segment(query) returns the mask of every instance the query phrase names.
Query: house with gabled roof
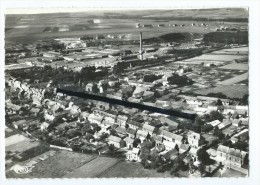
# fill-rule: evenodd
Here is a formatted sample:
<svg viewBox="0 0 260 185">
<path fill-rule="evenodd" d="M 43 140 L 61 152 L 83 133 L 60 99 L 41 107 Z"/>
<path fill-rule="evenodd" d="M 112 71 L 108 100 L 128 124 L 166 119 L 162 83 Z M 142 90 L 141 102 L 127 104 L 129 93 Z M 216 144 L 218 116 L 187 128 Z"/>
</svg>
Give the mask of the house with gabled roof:
<svg viewBox="0 0 260 185">
<path fill-rule="evenodd" d="M 190 146 L 196 148 L 196 149 L 200 147 L 205 141 L 205 139 L 198 133 L 192 132 L 194 131 L 189 131 L 187 135 L 188 139 L 188 142 Z"/>
<path fill-rule="evenodd" d="M 139 122 L 132 120 L 130 120 L 126 123 L 130 126 L 128 127 L 134 129 L 138 129 L 142 128 L 143 124 Z"/>
<path fill-rule="evenodd" d="M 165 130 L 162 130 L 160 134 L 161 135 L 163 136 L 165 140 L 169 141 L 173 141 L 174 142 L 179 146 L 182 144 L 183 140 L 183 136 L 172 133 Z"/>
<path fill-rule="evenodd" d="M 128 151 L 126 154 L 126 160 L 133 161 L 141 162 L 139 161 L 141 161 L 140 156 L 141 150 L 138 148 L 133 148 L 133 149 Z"/>
<path fill-rule="evenodd" d="M 91 123 L 95 123 L 99 125 L 99 123 L 100 125 L 103 119 L 103 116 L 98 116 L 94 114 L 90 114 L 88 118 L 88 119 Z"/>
<path fill-rule="evenodd" d="M 124 138 L 125 143 L 126 141 L 126 146 L 128 149 L 132 149 L 133 147 L 134 141 L 135 140 L 129 137 L 125 137 L 127 138 Z"/>
<path fill-rule="evenodd" d="M 179 153 L 181 154 L 187 152 L 190 148 L 189 144 L 181 144 L 179 148 Z"/>
<path fill-rule="evenodd" d="M 125 141 L 124 141 L 119 137 L 111 135 L 111 136 L 108 137 L 108 143 L 111 145 L 115 146 L 117 148 L 122 148 L 126 146 Z"/>
<path fill-rule="evenodd" d="M 218 126 L 221 122 L 219 120 L 216 120 L 212 121 L 206 124 L 209 124 L 213 126 L 214 127 Z"/>
<path fill-rule="evenodd" d="M 164 147 L 165 145 L 165 150 L 168 151 L 172 150 L 173 148 L 174 150 L 177 144 L 175 142 L 171 141 L 164 140 L 163 143 Z"/>
<path fill-rule="evenodd" d="M 141 130 L 137 130 L 136 134 L 136 138 L 138 138 L 143 142 L 147 137 L 149 133 L 145 131 Z"/>
<path fill-rule="evenodd" d="M 176 158 L 177 160 L 177 158 L 179 154 L 178 150 L 176 149 L 172 149 L 168 151 L 162 155 L 163 159 L 165 160 L 169 160 L 174 161 Z"/>
<path fill-rule="evenodd" d="M 154 134 L 153 133 L 152 137 L 156 143 L 157 144 L 162 144 L 163 142 L 163 138 L 164 140 L 163 136 L 158 135 Z"/>
<path fill-rule="evenodd" d="M 133 139 L 135 139 L 136 133 L 137 131 L 135 129 L 129 128 L 126 130 L 126 133 L 129 135 L 127 136 Z"/>
<path fill-rule="evenodd" d="M 224 164 L 227 168 L 241 168 L 242 165 L 245 164 L 245 161 L 248 155 L 247 152 L 237 149 L 228 147 L 223 145 L 219 145 L 217 149 L 217 155 L 215 159 L 220 163 Z"/>
<path fill-rule="evenodd" d="M 129 118 L 125 115 L 118 115 L 116 119 L 116 123 L 121 126 L 124 127 L 125 127 L 126 123 L 128 119 Z"/>
<path fill-rule="evenodd" d="M 223 129 L 228 127 L 232 125 L 232 121 L 229 119 L 223 119 L 222 121 L 218 126 L 219 129 Z"/>
<path fill-rule="evenodd" d="M 142 128 L 142 130 L 146 131 L 147 132 L 151 135 L 157 131 L 157 128 L 146 123 L 145 123 Z"/>
<path fill-rule="evenodd" d="M 121 138 L 123 138 L 127 136 L 127 133 L 125 128 L 120 126 L 119 126 L 114 129 Z"/>
</svg>

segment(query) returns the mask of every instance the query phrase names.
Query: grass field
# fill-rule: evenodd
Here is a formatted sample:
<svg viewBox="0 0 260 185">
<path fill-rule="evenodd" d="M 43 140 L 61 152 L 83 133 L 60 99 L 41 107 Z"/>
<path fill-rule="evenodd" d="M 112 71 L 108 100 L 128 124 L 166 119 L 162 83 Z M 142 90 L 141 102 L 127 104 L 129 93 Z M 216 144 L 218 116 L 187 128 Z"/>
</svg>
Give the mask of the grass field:
<svg viewBox="0 0 260 185">
<path fill-rule="evenodd" d="M 109 169 L 115 165 L 115 164 L 119 162 L 119 160 L 115 158 L 101 157 L 99 157 L 95 159 L 77 169 L 70 173 L 64 176 L 66 178 L 83 178 L 94 177 L 98 177 L 99 175 L 107 170 L 111 170 Z"/>
<path fill-rule="evenodd" d="M 157 173 L 156 170 L 146 169 L 144 169 L 140 163 L 136 163 L 124 161 L 123 161 L 119 163 L 111 169 L 102 174 L 100 177 L 109 178 L 117 177 L 120 178 L 133 177 L 138 178 L 159 177 L 174 177 L 169 172 L 161 173 Z"/>
<path fill-rule="evenodd" d="M 224 69 L 239 70 L 248 70 L 248 66 L 249 67 L 247 63 L 246 64 L 244 63 L 233 63 L 223 66 L 219 67 L 220 69 Z"/>
<path fill-rule="evenodd" d="M 210 93 L 222 93 L 228 97 L 233 98 L 242 98 L 244 95 L 249 93 L 248 86 L 236 85 L 222 85 L 215 87 L 206 89 L 202 89 L 195 91 L 195 93 L 203 95 L 206 95 Z"/>
<path fill-rule="evenodd" d="M 95 156 L 66 151 L 57 151 L 55 155 L 48 158 L 47 159 L 36 164 L 31 173 L 26 174 L 22 176 L 19 177 L 23 178 L 58 178 L 63 176 L 69 173 L 73 170 L 80 167 L 95 158 Z M 17 175 L 13 173 L 16 177 Z"/>
<path fill-rule="evenodd" d="M 249 76 L 248 72 L 243 74 L 242 74 L 226 80 L 220 82 L 220 84 L 225 85 L 233 85 L 234 84 L 245 80 L 248 79 L 248 74 Z"/>
<path fill-rule="evenodd" d="M 8 136 L 5 140 L 5 146 L 7 147 L 18 143 L 23 141 L 27 141 L 31 140 L 27 138 L 20 134 L 16 134 L 14 135 L 13 135 L 9 137 Z"/>
</svg>

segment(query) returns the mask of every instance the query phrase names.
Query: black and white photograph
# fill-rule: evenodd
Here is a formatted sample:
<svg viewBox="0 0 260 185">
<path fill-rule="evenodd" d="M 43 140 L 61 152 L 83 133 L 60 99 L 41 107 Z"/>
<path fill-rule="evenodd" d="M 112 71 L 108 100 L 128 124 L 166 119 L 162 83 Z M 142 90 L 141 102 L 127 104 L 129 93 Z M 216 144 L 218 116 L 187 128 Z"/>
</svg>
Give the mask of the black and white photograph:
<svg viewBox="0 0 260 185">
<path fill-rule="evenodd" d="M 4 111 L 2 120 L 4 147 L 4 174 L 6 179 L 99 178 L 165 178 L 169 179 L 210 178 L 216 179 L 233 178 L 240 179 L 249 178 L 252 171 L 251 164 L 255 162 L 251 158 L 251 129 L 252 123 L 249 105 L 253 101 L 249 89 L 253 82 L 249 79 L 251 67 L 249 33 L 249 16 L 250 8 L 246 6 L 220 8 L 216 6 L 199 8 L 125 9 L 81 9 L 74 8 L 58 9 L 20 10 L 6 9 L 4 15 L 4 78 Z"/>
</svg>

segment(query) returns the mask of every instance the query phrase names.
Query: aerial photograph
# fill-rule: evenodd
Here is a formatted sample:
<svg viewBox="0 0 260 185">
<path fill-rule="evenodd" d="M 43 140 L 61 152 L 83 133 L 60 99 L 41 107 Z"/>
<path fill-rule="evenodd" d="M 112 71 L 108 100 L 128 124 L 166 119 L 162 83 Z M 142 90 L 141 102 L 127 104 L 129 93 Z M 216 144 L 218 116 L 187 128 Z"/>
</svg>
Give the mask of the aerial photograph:
<svg viewBox="0 0 260 185">
<path fill-rule="evenodd" d="M 250 177 L 249 141 L 248 86 L 249 82 L 248 11 L 247 7 L 235 8 L 188 9 L 98 10 L 67 12 L 14 14 L 10 11 L 5 13 L 5 67 L 4 71 L 5 79 L 5 175 L 7 179 L 44 178 L 201 178 Z"/>
</svg>

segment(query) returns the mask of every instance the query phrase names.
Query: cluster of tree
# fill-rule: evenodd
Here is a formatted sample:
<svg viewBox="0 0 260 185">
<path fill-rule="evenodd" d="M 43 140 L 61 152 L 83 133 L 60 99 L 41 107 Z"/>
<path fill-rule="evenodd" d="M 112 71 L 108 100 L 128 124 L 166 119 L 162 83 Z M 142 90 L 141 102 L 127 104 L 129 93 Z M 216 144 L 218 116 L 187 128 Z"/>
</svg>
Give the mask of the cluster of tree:
<svg viewBox="0 0 260 185">
<path fill-rule="evenodd" d="M 206 96 L 212 97 L 223 98 L 224 99 L 228 97 L 222 93 L 208 93 Z"/>
<path fill-rule="evenodd" d="M 201 117 L 197 115 L 194 120 L 194 124 L 191 125 L 190 129 L 196 132 L 200 132 L 202 131 L 207 132 L 213 129 L 214 128 L 210 125 L 206 124 L 206 123 L 216 120 L 222 121 L 224 117 L 223 116 L 222 114 L 217 111 L 212 111 L 208 114 L 205 114 L 202 116 Z"/>
<path fill-rule="evenodd" d="M 247 151 L 248 149 L 248 143 L 240 138 L 238 136 L 238 141 L 234 143 L 233 143 L 229 140 L 226 141 L 222 144 L 226 146 L 227 146 L 231 148 L 235 148 L 240 150 Z M 249 139 L 249 138 L 250 137 L 246 138 Z"/>
<path fill-rule="evenodd" d="M 248 99 L 249 95 L 247 93 L 246 96 L 245 94 L 239 102 L 241 105 L 248 105 Z"/>
<path fill-rule="evenodd" d="M 216 120 L 223 121 L 224 117 L 222 114 L 217 111 L 212 111 L 208 114 L 204 114 L 202 118 L 202 120 L 203 118 L 205 122 L 210 122 Z"/>
<path fill-rule="evenodd" d="M 79 86 L 81 86 L 86 82 L 95 80 L 100 79 L 108 74 L 108 69 L 105 68 L 96 73 L 96 67 L 85 67 L 79 72 L 75 72 L 70 70 L 66 70 L 63 68 L 59 68 L 55 69 L 50 66 L 47 65 L 42 68 L 34 67 L 30 69 L 22 70 L 13 72 L 12 70 L 10 73 L 11 75 L 16 78 L 29 79 L 30 83 L 34 83 L 35 79 L 39 79 L 39 82 L 48 82 L 52 80 L 54 84 L 64 84 L 68 83 L 79 84 Z"/>
<path fill-rule="evenodd" d="M 207 43 L 213 42 L 217 43 L 230 44 L 248 44 L 248 32 L 246 31 L 242 32 L 211 32 L 204 35 L 203 41 Z"/>
<path fill-rule="evenodd" d="M 132 97 L 133 93 L 136 88 L 135 86 L 129 86 L 127 87 L 122 89 L 122 99 L 125 100 L 126 100 L 130 97 Z"/>
<path fill-rule="evenodd" d="M 180 76 L 177 74 L 173 74 L 173 76 L 167 78 L 167 81 L 170 83 L 168 84 L 182 86 L 191 85 L 193 84 L 193 80 L 189 79 L 186 75 Z"/>
<path fill-rule="evenodd" d="M 162 78 L 162 75 L 158 75 L 157 77 L 157 75 L 149 74 L 147 76 L 146 74 L 143 78 L 143 81 L 146 82 L 154 82 L 154 81 L 159 79 Z"/>
</svg>

